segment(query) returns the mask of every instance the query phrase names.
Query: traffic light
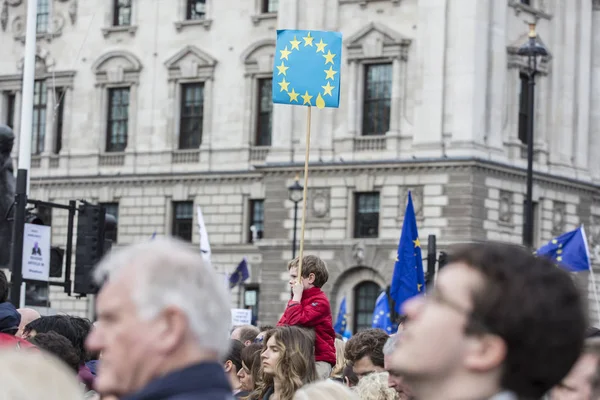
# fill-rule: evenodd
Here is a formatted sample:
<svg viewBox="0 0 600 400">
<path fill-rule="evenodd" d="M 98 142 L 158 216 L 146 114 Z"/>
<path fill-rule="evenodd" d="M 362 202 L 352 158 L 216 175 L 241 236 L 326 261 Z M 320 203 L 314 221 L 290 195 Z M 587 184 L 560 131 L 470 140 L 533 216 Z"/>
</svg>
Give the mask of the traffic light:
<svg viewBox="0 0 600 400">
<path fill-rule="evenodd" d="M 105 222 L 106 216 L 105 209 L 101 206 L 84 203 L 78 209 L 76 253 L 76 258 L 74 284 L 74 292 L 83 295 L 97 293 L 98 289 L 93 280 L 92 271 L 104 254 L 105 248 Z"/>
<path fill-rule="evenodd" d="M 63 263 L 64 255 L 65 251 L 59 247 L 53 246 L 50 253 L 50 267 L 49 276 L 53 278 L 58 278 L 62 277 L 63 269 Z"/>
</svg>

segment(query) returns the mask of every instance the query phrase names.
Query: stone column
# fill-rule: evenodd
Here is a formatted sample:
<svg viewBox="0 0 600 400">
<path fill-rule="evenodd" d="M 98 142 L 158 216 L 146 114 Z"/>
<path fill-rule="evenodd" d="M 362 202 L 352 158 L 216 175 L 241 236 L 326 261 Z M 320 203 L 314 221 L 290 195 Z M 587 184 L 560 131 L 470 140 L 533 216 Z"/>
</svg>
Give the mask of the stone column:
<svg viewBox="0 0 600 400">
<path fill-rule="evenodd" d="M 559 61 L 562 65 L 562 72 L 554 71 L 553 73 L 558 75 L 560 80 L 558 83 L 559 90 L 558 97 L 558 106 L 554 111 L 559 113 L 559 123 L 556 127 L 555 136 L 556 146 L 551 153 L 558 153 L 558 158 L 557 163 L 567 167 L 572 165 L 573 146 L 576 135 L 574 121 L 575 102 L 576 62 L 576 50 L 577 13 L 571 5 L 562 4 L 562 13 L 557 12 L 554 17 L 559 21 L 563 28 L 563 34 L 561 42 L 560 50 L 554 54 L 554 60 Z"/>
<path fill-rule="evenodd" d="M 578 2 L 580 8 L 579 15 L 577 46 L 577 83 L 578 87 L 576 92 L 578 96 L 576 122 L 577 123 L 576 140 L 573 151 L 573 156 L 575 160 L 575 167 L 586 172 L 589 170 L 588 160 L 589 132 L 590 91 L 591 69 L 592 37 L 592 18 L 591 5 L 586 1 Z"/>
<path fill-rule="evenodd" d="M 417 145 L 434 144 L 435 147 L 441 147 L 443 124 L 445 84 L 445 67 L 447 20 L 446 16 L 448 4 L 448 0 L 419 0 L 418 5 L 418 33 L 416 43 L 418 44 L 417 51 L 417 80 L 421 86 L 416 88 L 415 115 L 415 126 L 413 138 L 413 143 Z"/>
<path fill-rule="evenodd" d="M 483 143 L 483 135 L 485 131 L 486 97 L 488 90 L 487 74 L 488 68 L 488 60 L 490 56 L 489 39 L 490 0 L 465 0 L 454 3 L 450 10 L 448 17 L 450 27 L 447 42 L 450 50 L 448 54 L 446 63 L 450 66 L 447 73 L 448 83 L 447 87 L 449 91 L 445 108 L 453 115 L 448 131 L 452 133 L 452 140 L 461 143 L 472 142 Z"/>
<path fill-rule="evenodd" d="M 347 96 L 348 102 L 347 106 L 348 116 L 347 122 L 348 126 L 348 132 L 350 136 L 355 136 L 358 134 L 357 119 L 357 100 L 358 95 L 357 90 L 358 70 L 359 66 L 356 60 L 352 60 L 349 64 L 349 76 L 346 81 L 348 85 L 348 92 Z"/>
<path fill-rule="evenodd" d="M 398 135 L 400 132 L 400 120 L 402 113 L 402 104 L 401 99 L 403 91 L 403 72 L 400 58 L 397 57 L 393 59 L 392 70 L 392 88 L 391 99 L 390 122 L 390 126 L 389 130 L 392 135 Z"/>
<path fill-rule="evenodd" d="M 590 107 L 590 133 L 588 139 L 588 154 L 590 162 L 590 171 L 592 176 L 597 182 L 600 181 L 600 87 L 600 1 L 595 0 L 593 4 L 592 21 L 592 27 L 593 31 L 592 40 L 592 58 Z"/>
<path fill-rule="evenodd" d="M 46 124 L 44 136 L 44 147 L 43 154 L 51 154 L 53 151 L 53 146 L 55 134 L 55 123 L 56 119 L 55 114 L 55 110 L 56 102 L 60 99 L 55 99 L 55 88 L 47 86 L 47 91 L 46 114 Z"/>
<path fill-rule="evenodd" d="M 294 133 L 293 129 L 294 125 L 294 106 L 278 104 L 273 104 L 273 119 L 272 148 L 267 158 L 267 162 L 280 162 L 291 161 L 290 154 L 291 146 L 293 145 Z M 298 0 L 280 0 L 279 5 L 277 29 L 297 29 L 298 23 Z M 280 54 L 274 53 L 276 63 L 279 59 Z M 296 149 L 298 153 L 302 149 Z"/>
<path fill-rule="evenodd" d="M 490 67 L 488 73 L 488 80 L 489 88 L 486 98 L 488 116 L 486 130 L 487 134 L 486 141 L 488 146 L 492 148 L 502 150 L 503 148 L 503 133 L 508 107 L 506 100 L 508 74 L 514 72 L 511 70 L 507 70 L 506 31 L 508 8 L 504 2 L 492 1 L 493 12 L 490 29 L 491 41 Z"/>
</svg>

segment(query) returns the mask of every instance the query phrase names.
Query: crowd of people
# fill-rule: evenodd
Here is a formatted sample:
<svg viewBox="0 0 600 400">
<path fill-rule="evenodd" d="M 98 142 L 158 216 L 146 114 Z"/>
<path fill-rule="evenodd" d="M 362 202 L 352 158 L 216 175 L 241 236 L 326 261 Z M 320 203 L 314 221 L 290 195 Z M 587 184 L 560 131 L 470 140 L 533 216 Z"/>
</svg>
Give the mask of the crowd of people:
<svg viewBox="0 0 600 400">
<path fill-rule="evenodd" d="M 488 242 L 459 246 L 450 252 L 447 264 L 425 295 L 412 298 L 403 305 L 404 322 L 393 336 L 380 329 L 361 330 L 347 340 L 333 332 L 331 306 L 322 288 L 329 278 L 326 264 L 316 256 L 304 256 L 300 272 L 298 258 L 288 264 L 291 299 L 282 307 L 283 317 L 273 326 L 230 326 L 230 297 L 215 271 L 188 245 L 172 238 L 157 238 L 151 242 L 133 245 L 113 251 L 96 267 L 95 278 L 101 288 L 96 301 L 96 322 L 69 315 L 40 316 L 34 309 L 18 309 L 8 302 L 8 283 L 4 274 L 0 275 L 0 398 L 17 399 L 200 400 L 340 400 L 535 400 L 600 400 L 600 331 L 588 325 L 583 297 L 570 275 L 547 260 L 517 246 Z"/>
</svg>

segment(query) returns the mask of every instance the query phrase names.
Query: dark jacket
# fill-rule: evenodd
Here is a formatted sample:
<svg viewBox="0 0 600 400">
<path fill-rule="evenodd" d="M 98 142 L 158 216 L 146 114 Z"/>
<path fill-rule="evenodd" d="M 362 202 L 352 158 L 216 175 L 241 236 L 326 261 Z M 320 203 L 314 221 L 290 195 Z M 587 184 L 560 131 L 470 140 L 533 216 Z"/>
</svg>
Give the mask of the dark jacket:
<svg viewBox="0 0 600 400">
<path fill-rule="evenodd" d="M 304 290 L 300 304 L 296 301 L 290 300 L 284 313 L 277 325 L 279 326 L 290 325 L 294 326 L 296 325 L 314 329 L 315 333 L 315 362 L 323 361 L 335 366 L 336 361 L 335 340 L 335 332 L 333 328 L 330 304 L 324 292 L 320 288 L 315 287 Z"/>
<path fill-rule="evenodd" d="M 128 396 L 123 397 L 121 400 L 234 400 L 231 388 L 225 374 L 223 367 L 217 363 L 200 363 L 171 373 L 167 375 L 154 380 L 141 390 Z"/>
</svg>

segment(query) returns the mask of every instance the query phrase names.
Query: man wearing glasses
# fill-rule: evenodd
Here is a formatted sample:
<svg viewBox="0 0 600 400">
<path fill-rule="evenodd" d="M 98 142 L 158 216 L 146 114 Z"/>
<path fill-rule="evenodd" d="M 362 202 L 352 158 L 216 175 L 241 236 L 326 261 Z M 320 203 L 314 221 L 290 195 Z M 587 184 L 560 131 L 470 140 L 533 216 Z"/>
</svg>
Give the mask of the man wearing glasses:
<svg viewBox="0 0 600 400">
<path fill-rule="evenodd" d="M 402 337 L 390 358 L 389 370 L 403 377 L 419 400 L 443 399 L 538 399 L 567 374 L 581 352 L 586 324 L 582 298 L 570 276 L 555 266 L 552 261 L 533 256 L 530 251 L 517 246 L 488 242 L 464 245 L 451 253 L 447 266 L 439 273 L 435 288 L 426 295 L 408 300 L 403 306 L 407 321 Z"/>
</svg>

